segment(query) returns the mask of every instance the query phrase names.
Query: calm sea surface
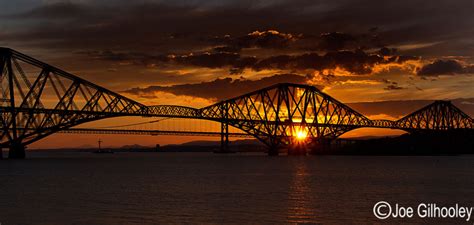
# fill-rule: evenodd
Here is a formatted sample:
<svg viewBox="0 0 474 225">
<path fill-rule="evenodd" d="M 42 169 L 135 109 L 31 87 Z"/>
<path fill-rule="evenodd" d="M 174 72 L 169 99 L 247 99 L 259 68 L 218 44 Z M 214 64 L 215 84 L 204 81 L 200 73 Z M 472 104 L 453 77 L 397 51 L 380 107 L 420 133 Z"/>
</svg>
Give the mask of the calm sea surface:
<svg viewBox="0 0 474 225">
<path fill-rule="evenodd" d="M 440 205 L 453 205 L 457 203 L 474 207 L 474 156 L 317 156 L 269 157 L 263 154 L 163 153 L 127 153 L 101 154 L 65 152 L 61 153 L 29 152 L 26 160 L 0 160 L 0 225 L 19 224 L 160 224 L 183 223 L 214 224 L 271 224 L 320 223 L 324 224 L 377 223 L 431 223 L 473 224 L 474 218 L 468 223 L 461 219 L 455 220 L 406 219 L 402 220 L 389 219 L 381 221 L 374 217 L 372 210 L 375 203 L 382 200 L 408 206 L 417 207 L 419 203 L 436 203 Z"/>
</svg>

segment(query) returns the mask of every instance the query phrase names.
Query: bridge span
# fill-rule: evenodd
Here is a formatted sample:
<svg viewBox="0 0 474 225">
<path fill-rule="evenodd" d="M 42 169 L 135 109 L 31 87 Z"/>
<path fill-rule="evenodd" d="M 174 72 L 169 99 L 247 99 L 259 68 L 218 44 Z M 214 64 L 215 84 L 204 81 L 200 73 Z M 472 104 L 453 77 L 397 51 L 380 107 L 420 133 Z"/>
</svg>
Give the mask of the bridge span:
<svg viewBox="0 0 474 225">
<path fill-rule="evenodd" d="M 2 95 L 0 101 L 0 121 L 2 128 L 0 136 L 0 147 L 9 149 L 9 158 L 25 158 L 25 146 L 60 131 L 64 132 L 84 123 L 109 118 L 124 116 L 157 117 L 198 119 L 214 121 L 221 124 L 220 136 L 225 150 L 229 139 L 229 127 L 239 128 L 245 135 L 254 137 L 269 147 L 269 154 L 278 154 L 279 148 L 292 146 L 302 142 L 308 145 L 316 145 L 325 140 L 331 140 L 351 130 L 364 127 L 374 127 L 400 129 L 409 132 L 441 132 L 453 130 L 473 130 L 473 119 L 448 101 L 437 101 L 396 121 L 370 119 L 312 86 L 299 84 L 281 83 L 198 109 L 184 106 L 165 105 L 147 106 L 138 102 L 26 55 L 8 48 L 0 48 L 0 91 Z"/>
</svg>

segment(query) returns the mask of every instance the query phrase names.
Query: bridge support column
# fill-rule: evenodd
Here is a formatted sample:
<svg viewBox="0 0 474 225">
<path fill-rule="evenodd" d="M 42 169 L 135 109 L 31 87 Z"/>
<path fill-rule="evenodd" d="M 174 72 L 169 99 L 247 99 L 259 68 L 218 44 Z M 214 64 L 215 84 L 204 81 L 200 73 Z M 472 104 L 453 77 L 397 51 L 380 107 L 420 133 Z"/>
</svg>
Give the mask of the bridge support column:
<svg viewBox="0 0 474 225">
<path fill-rule="evenodd" d="M 11 159 L 24 159 L 26 155 L 25 152 L 25 146 L 22 144 L 17 142 L 13 142 L 10 146 L 9 151 L 9 156 L 7 156 Z"/>
<path fill-rule="evenodd" d="M 279 154 L 280 146 L 277 144 L 274 143 L 272 144 L 268 147 L 268 156 L 278 156 Z"/>
<path fill-rule="evenodd" d="M 278 156 L 279 154 L 279 148 L 275 147 L 270 147 L 268 150 L 268 155 L 271 156 Z"/>
<path fill-rule="evenodd" d="M 220 151 L 217 152 L 219 153 L 228 153 L 232 152 L 229 149 L 229 130 L 228 117 L 229 119 L 228 107 L 227 103 L 225 104 L 223 104 L 220 108 L 220 112 L 222 117 L 221 126 L 221 146 Z"/>
<path fill-rule="evenodd" d="M 221 122 L 221 144 L 220 151 L 218 152 L 225 153 L 230 152 L 229 147 L 229 135 L 228 124 L 223 122 L 222 124 Z"/>
</svg>

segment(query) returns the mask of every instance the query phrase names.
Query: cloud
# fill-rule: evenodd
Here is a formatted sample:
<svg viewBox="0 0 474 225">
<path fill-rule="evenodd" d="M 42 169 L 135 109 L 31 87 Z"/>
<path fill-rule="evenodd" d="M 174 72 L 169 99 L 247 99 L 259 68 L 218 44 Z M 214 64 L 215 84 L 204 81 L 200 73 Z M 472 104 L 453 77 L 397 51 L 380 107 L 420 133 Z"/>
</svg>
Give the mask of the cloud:
<svg viewBox="0 0 474 225">
<path fill-rule="evenodd" d="M 229 68 L 230 74 L 236 74 L 240 73 L 242 69 L 250 67 L 256 63 L 257 59 L 254 57 L 242 57 L 240 54 L 231 52 L 212 52 L 192 53 L 181 55 L 176 55 L 172 54 L 166 55 L 155 55 L 139 52 L 116 52 L 109 50 L 105 50 L 101 51 L 80 51 L 78 54 L 86 55 L 96 59 L 116 62 L 122 65 L 136 65 L 150 67 L 177 65 L 184 66 L 201 67 L 214 69 L 215 68 Z"/>
<path fill-rule="evenodd" d="M 190 84 L 184 84 L 168 86 L 150 86 L 143 88 L 136 87 L 124 91 L 124 93 L 135 95 L 144 98 L 155 98 L 154 92 L 164 92 L 171 93 L 178 96 L 190 96 L 203 98 L 207 99 L 222 100 L 231 98 L 278 83 L 306 83 L 307 77 L 295 74 L 280 74 L 262 78 L 258 80 L 250 80 L 242 78 L 238 79 L 226 78 L 205 82 Z"/>
<path fill-rule="evenodd" d="M 391 85 L 387 85 L 384 89 L 385 90 L 400 90 L 405 88 L 398 86 L 398 84 L 389 84 Z"/>
<path fill-rule="evenodd" d="M 244 68 L 255 63 L 257 58 L 253 57 L 242 57 L 236 53 L 220 52 L 214 53 L 204 52 L 206 53 L 192 54 L 171 57 L 171 60 L 178 64 L 201 67 L 214 68 L 230 67 L 235 69 Z"/>
<path fill-rule="evenodd" d="M 397 84 L 399 83 L 397 82 L 386 79 L 382 79 L 381 82 L 382 82 L 388 85 L 383 89 L 386 90 L 398 90 L 405 89 Z"/>
<path fill-rule="evenodd" d="M 214 37 L 211 41 L 218 44 L 223 44 L 225 45 L 218 50 L 225 50 L 238 51 L 244 48 L 251 48 L 253 47 L 262 48 L 279 49 L 288 47 L 291 43 L 297 40 L 303 36 L 301 35 L 295 35 L 293 34 L 280 32 L 276 30 L 272 30 L 258 31 L 259 30 L 246 34 L 248 35 L 241 36 L 234 38 L 230 35 L 226 35 L 221 37 Z"/>
<path fill-rule="evenodd" d="M 320 51 L 325 52 L 345 50 L 352 50 L 378 48 L 382 47 L 379 52 L 383 52 L 389 55 L 395 55 L 396 51 L 396 48 L 387 48 L 380 43 L 380 38 L 372 31 L 371 33 L 353 34 L 342 32 L 335 32 L 323 33 L 319 35 L 315 35 L 310 33 L 287 33 L 271 29 L 262 31 L 257 30 L 242 36 L 233 37 L 232 35 L 216 36 L 210 39 L 210 42 L 219 46 L 215 48 L 216 51 L 239 52 L 243 49 L 253 48 L 282 50 L 286 50 L 290 49 L 296 51 Z"/>
<path fill-rule="evenodd" d="M 383 47 L 379 49 L 378 54 L 384 56 L 392 56 L 396 54 L 398 50 L 395 48 L 391 48 Z"/>
<path fill-rule="evenodd" d="M 165 55 L 153 55 L 141 52 L 117 52 L 109 50 L 91 50 L 87 51 L 79 51 L 75 53 L 85 55 L 95 59 L 110 61 L 116 62 L 122 65 L 138 65 L 150 67 L 155 66 L 159 63 L 165 63 L 171 60 L 169 56 Z"/>
<path fill-rule="evenodd" d="M 273 56 L 260 60 L 254 65 L 251 68 L 258 71 L 265 69 L 296 70 L 313 70 L 321 72 L 325 70 L 337 70 L 337 69 L 345 71 L 350 74 L 358 75 L 371 74 L 376 65 L 385 64 L 400 64 L 408 60 L 412 60 L 412 57 L 396 56 L 385 58 L 377 54 L 371 54 L 360 50 L 350 51 L 345 50 L 339 51 L 329 52 L 321 55 L 314 52 L 300 55 L 283 55 Z"/>
<path fill-rule="evenodd" d="M 230 74 L 236 74 L 240 73 L 245 69 L 250 69 L 255 71 L 270 70 L 279 70 L 288 72 L 295 71 L 304 71 L 309 70 L 322 72 L 326 70 L 341 70 L 353 75 L 371 74 L 375 66 L 387 64 L 401 64 L 409 60 L 419 59 L 417 57 L 407 56 L 392 56 L 386 58 L 380 55 L 367 53 L 361 50 L 349 51 L 344 50 L 319 54 L 314 52 L 297 55 L 279 55 L 260 58 L 252 56 L 242 56 L 241 54 L 233 52 L 204 52 L 192 53 L 181 55 L 151 55 L 144 53 L 119 53 L 108 50 L 104 51 L 91 51 L 79 52 L 85 54 L 97 59 L 121 62 L 124 64 L 132 64 L 152 66 L 165 63 L 196 67 L 215 68 L 229 68 Z"/>
<path fill-rule="evenodd" d="M 321 34 L 320 50 L 321 49 L 329 51 L 335 51 L 345 49 L 352 42 L 353 44 L 356 40 L 356 38 L 352 35 L 346 33 L 338 32 L 330 32 L 332 33 L 327 33 Z"/>
<path fill-rule="evenodd" d="M 417 74 L 423 76 L 428 76 L 449 75 L 463 74 L 470 73 L 474 73 L 474 66 L 472 65 L 464 65 L 460 62 L 456 60 L 448 59 L 450 60 L 435 60 L 434 62 L 426 64 L 418 70 Z"/>
</svg>

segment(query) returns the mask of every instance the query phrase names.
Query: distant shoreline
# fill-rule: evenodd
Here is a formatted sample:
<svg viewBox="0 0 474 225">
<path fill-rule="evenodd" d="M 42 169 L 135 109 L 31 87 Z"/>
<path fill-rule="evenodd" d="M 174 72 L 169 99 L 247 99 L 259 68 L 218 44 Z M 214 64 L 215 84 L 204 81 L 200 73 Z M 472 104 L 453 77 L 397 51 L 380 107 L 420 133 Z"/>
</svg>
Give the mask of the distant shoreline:
<svg viewBox="0 0 474 225">
<path fill-rule="evenodd" d="M 474 139 L 470 137 L 473 134 L 464 134 L 460 133 L 455 135 L 435 134 L 428 135 L 424 134 L 405 134 L 400 136 L 372 137 L 366 137 L 342 139 L 337 139 L 322 147 L 304 148 L 303 151 L 296 154 L 329 155 L 427 155 L 449 155 L 470 154 L 474 154 Z M 101 149 L 105 151 L 122 152 L 219 152 L 220 148 L 220 141 L 195 141 L 177 145 L 169 145 L 152 147 L 136 145 L 128 145 L 120 147 L 107 147 Z M 229 147 L 229 152 L 249 152 L 264 153 L 269 149 L 257 140 L 249 139 L 246 140 L 239 140 L 230 142 Z M 93 152 L 99 150 L 98 148 L 58 148 L 54 149 L 29 149 L 30 152 Z M 280 154 L 285 155 L 289 151 L 286 149 L 281 149 Z"/>
</svg>

